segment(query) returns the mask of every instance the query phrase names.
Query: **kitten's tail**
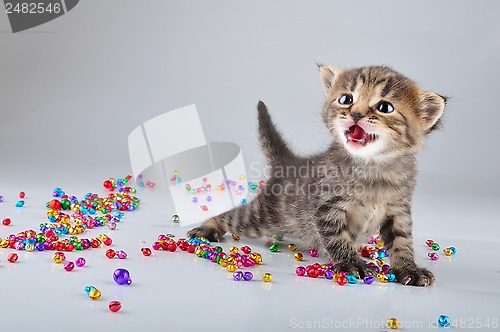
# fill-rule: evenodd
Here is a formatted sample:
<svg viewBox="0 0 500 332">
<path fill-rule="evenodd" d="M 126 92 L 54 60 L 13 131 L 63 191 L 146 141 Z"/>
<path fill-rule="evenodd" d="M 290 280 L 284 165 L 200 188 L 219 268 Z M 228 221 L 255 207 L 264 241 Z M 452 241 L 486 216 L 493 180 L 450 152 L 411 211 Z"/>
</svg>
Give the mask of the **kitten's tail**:
<svg viewBox="0 0 500 332">
<path fill-rule="evenodd" d="M 259 101 L 258 106 L 258 119 L 259 133 L 261 145 L 267 161 L 270 166 L 273 167 L 283 163 L 283 161 L 295 159 L 295 156 L 275 126 L 270 116 L 266 106 L 262 101 Z"/>
</svg>

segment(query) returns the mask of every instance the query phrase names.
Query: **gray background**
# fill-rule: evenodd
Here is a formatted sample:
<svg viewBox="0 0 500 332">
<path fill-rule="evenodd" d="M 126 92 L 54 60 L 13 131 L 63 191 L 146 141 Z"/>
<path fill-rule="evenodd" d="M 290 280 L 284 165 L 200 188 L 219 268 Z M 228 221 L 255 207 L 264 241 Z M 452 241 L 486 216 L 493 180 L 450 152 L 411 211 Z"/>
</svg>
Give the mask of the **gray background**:
<svg viewBox="0 0 500 332">
<path fill-rule="evenodd" d="M 291 331 L 291 320 L 317 320 L 325 318 L 343 322 L 359 318 L 382 322 L 393 316 L 404 322 L 423 322 L 424 328 L 403 328 L 404 332 L 428 330 L 440 314 L 475 320 L 498 319 L 500 275 L 498 265 L 500 197 L 498 172 L 500 160 L 497 144 L 500 31 L 500 3 L 496 1 L 252 1 L 174 1 L 82 0 L 70 13 L 34 29 L 16 34 L 11 33 L 6 14 L 0 13 L 0 192 L 7 200 L 0 204 L 0 219 L 9 215 L 14 222 L 8 227 L 0 225 L 0 238 L 32 228 L 46 219 L 44 205 L 56 185 L 80 198 L 88 191 L 103 193 L 99 183 L 111 176 L 120 177 L 130 172 L 127 144 L 128 134 L 138 125 L 162 112 L 196 103 L 208 141 L 229 141 L 240 145 L 247 164 L 263 161 L 256 136 L 256 103 L 264 99 L 278 125 L 299 152 L 321 151 L 331 140 L 319 116 L 324 98 L 315 61 L 342 67 L 376 64 L 389 64 L 419 82 L 425 88 L 451 97 L 443 130 L 433 135 L 420 157 L 421 176 L 413 207 L 416 263 L 433 271 L 437 278 L 436 287 L 419 288 L 388 284 L 338 286 L 326 281 L 294 276 L 295 267 L 316 261 L 306 255 L 306 262 L 296 262 L 284 244 L 278 253 L 269 252 L 270 239 L 242 239 L 238 243 L 227 236 L 222 248 L 247 245 L 263 255 L 265 264 L 250 268 L 256 278 L 251 282 L 234 282 L 224 269 L 187 253 L 154 252 L 153 257 L 143 257 L 138 248 L 149 246 L 160 233 L 171 232 L 183 238 L 188 230 L 170 222 L 173 210 L 156 191 L 140 191 L 141 208 L 126 217 L 114 232 L 98 229 L 88 232 L 89 238 L 103 232 L 113 237 L 113 248 L 127 251 L 127 260 L 107 260 L 103 249 L 68 253 L 68 260 L 84 255 L 89 265 L 68 274 L 59 264 L 52 263 L 52 254 L 20 251 L 18 264 L 6 263 L 9 249 L 0 249 L 0 272 L 3 284 L 20 287 L 3 287 L 2 322 L 5 326 L 22 326 L 21 330 L 35 330 L 57 311 L 58 322 L 77 331 L 89 328 L 84 324 L 75 324 L 75 308 L 101 330 L 135 331 L 169 329 L 176 331 L 198 325 L 209 331 Z M 430 238 L 439 242 L 442 248 L 453 245 L 459 250 L 456 256 L 430 261 L 425 241 Z M 117 266 L 131 270 L 134 284 L 129 287 L 115 285 L 110 276 Z M 36 294 L 39 299 L 55 298 L 57 309 L 52 305 L 27 306 L 25 294 Z M 104 294 L 99 301 L 90 301 L 82 290 L 85 285 L 95 285 Z M 108 313 L 107 304 L 112 300 L 120 300 L 124 306 L 119 314 Z M 15 209 L 14 203 L 20 190 L 27 191 L 26 207 Z M 264 271 L 274 274 L 270 284 L 258 280 Z M 360 328 L 359 331 L 381 331 L 384 327 Z M 206 311 L 206 303 L 218 313 Z"/>
<path fill-rule="evenodd" d="M 193 103 L 197 105 L 208 141 L 231 141 L 241 146 L 247 164 L 263 161 L 256 136 L 256 103 L 260 99 L 267 103 L 274 119 L 295 148 L 304 153 L 319 151 L 327 145 L 330 138 L 319 116 L 324 97 L 319 82 L 315 61 L 341 67 L 387 63 L 415 80 L 425 88 L 452 97 L 445 115 L 445 130 L 433 135 L 420 157 L 421 176 L 418 193 L 437 195 L 499 196 L 497 129 L 498 104 L 495 100 L 499 84 L 500 24 L 500 5 L 494 1 L 470 2 L 460 1 L 260 1 L 244 2 L 224 1 L 97 1 L 85 0 L 64 16 L 34 29 L 15 34 L 10 31 L 7 15 L 0 15 L 0 150 L 1 162 L 0 185 L 23 178 L 53 185 L 70 183 L 75 180 L 90 181 L 129 172 L 127 135 L 139 124 L 166 111 Z"/>
</svg>

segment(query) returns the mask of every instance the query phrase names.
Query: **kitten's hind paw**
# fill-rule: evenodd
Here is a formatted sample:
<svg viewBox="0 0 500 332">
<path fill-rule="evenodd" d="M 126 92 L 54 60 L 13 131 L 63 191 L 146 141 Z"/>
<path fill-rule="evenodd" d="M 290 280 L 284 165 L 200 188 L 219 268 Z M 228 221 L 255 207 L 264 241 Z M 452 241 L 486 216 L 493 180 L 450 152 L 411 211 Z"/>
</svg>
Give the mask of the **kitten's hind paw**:
<svg viewBox="0 0 500 332">
<path fill-rule="evenodd" d="M 397 281 L 404 285 L 421 286 L 423 287 L 431 285 L 435 282 L 435 278 L 432 272 L 424 268 L 420 268 L 416 266 L 408 266 L 401 268 L 393 268 L 388 271 L 396 275 Z"/>
<path fill-rule="evenodd" d="M 334 264 L 333 269 L 336 273 L 345 272 L 353 274 L 362 279 L 367 276 L 375 275 L 375 272 L 366 264 L 361 260 L 359 261 L 342 261 L 336 264 Z"/>
<path fill-rule="evenodd" d="M 191 230 L 186 235 L 190 238 L 198 238 L 203 237 L 212 242 L 221 242 L 223 234 L 218 233 L 217 230 L 211 227 L 205 225 L 201 225 L 201 226 L 195 228 Z"/>
</svg>

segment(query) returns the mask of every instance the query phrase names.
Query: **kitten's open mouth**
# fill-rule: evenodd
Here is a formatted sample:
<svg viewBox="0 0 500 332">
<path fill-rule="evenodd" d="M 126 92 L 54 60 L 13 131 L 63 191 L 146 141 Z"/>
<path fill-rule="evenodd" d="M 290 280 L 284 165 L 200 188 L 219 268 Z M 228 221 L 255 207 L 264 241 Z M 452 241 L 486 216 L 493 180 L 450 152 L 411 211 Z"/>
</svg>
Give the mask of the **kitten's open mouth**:
<svg viewBox="0 0 500 332">
<path fill-rule="evenodd" d="M 372 133 L 368 134 L 363 128 L 357 125 L 352 125 L 349 129 L 345 131 L 345 136 L 347 139 L 347 143 L 351 142 L 356 145 L 360 145 L 364 146 L 368 143 L 375 141 L 378 137 L 376 134 Z"/>
</svg>

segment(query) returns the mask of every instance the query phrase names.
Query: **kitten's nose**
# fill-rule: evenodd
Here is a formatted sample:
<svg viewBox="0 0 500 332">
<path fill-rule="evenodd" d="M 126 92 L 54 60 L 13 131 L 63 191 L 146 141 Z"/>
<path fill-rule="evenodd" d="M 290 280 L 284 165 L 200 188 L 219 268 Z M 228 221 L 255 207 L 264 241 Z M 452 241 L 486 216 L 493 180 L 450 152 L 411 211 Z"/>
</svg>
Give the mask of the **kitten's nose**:
<svg viewBox="0 0 500 332">
<path fill-rule="evenodd" d="M 350 113 L 355 123 L 357 123 L 364 115 L 358 112 L 352 112 Z"/>
</svg>

